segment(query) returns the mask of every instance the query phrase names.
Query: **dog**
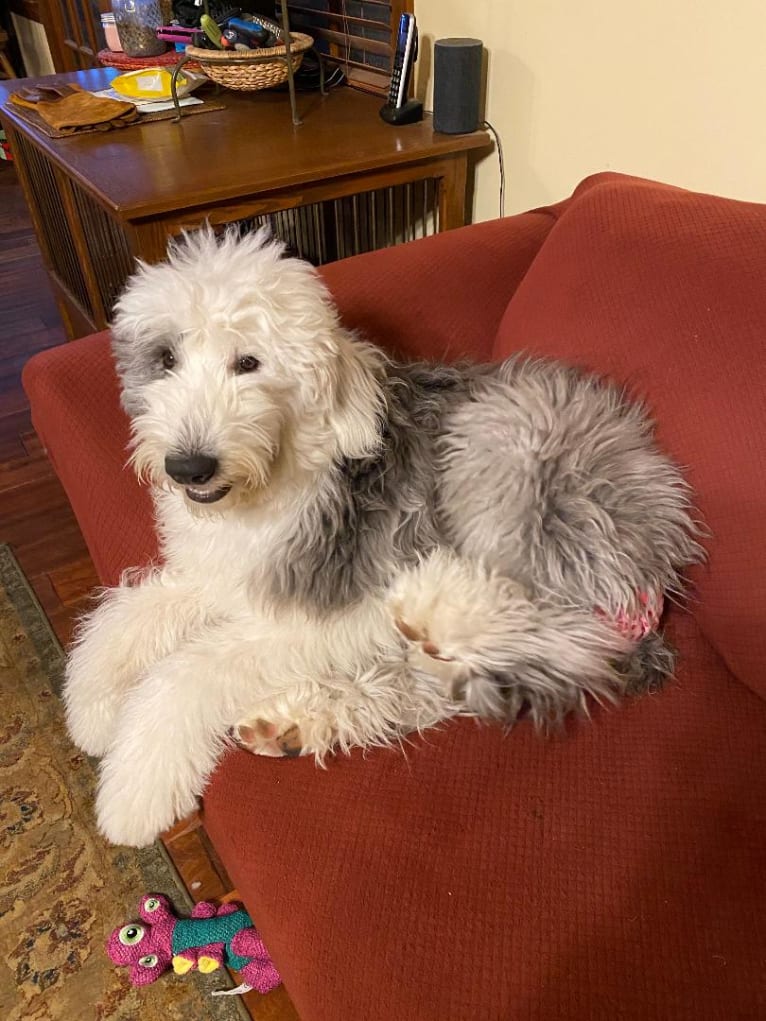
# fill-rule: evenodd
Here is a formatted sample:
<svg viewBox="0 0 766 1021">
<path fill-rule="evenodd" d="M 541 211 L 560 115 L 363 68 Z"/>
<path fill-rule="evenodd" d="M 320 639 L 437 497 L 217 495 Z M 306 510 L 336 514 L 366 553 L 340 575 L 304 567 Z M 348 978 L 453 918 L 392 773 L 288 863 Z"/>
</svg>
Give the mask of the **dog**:
<svg viewBox="0 0 766 1021">
<path fill-rule="evenodd" d="M 700 558 L 689 490 L 678 468 L 656 448 L 646 410 L 613 385 L 560 364 L 518 356 L 497 365 L 399 364 L 345 329 L 317 272 L 263 233 L 217 237 L 209 227 L 171 243 L 166 263 L 140 266 L 115 305 L 113 349 L 125 409 L 132 421 L 132 465 L 152 489 L 163 562 L 124 577 L 82 622 L 68 659 L 64 696 L 69 733 L 83 752 L 102 758 L 96 805 L 99 829 L 113 843 L 142 846 L 194 808 L 221 753 L 234 741 L 265 755 L 313 754 L 390 744 L 463 712 L 511 724 L 522 712 L 544 727 L 589 704 L 656 687 L 673 670 L 673 657 L 657 628 L 663 598 L 683 592 L 683 569 Z"/>
</svg>

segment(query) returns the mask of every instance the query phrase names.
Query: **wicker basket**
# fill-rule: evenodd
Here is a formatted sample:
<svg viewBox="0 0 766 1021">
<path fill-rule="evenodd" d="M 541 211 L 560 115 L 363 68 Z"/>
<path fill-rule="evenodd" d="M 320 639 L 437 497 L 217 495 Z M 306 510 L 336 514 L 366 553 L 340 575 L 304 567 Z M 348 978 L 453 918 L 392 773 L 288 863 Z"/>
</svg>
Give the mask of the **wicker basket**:
<svg viewBox="0 0 766 1021">
<path fill-rule="evenodd" d="M 285 45 L 251 51 L 250 58 L 241 51 L 230 53 L 187 46 L 185 54 L 199 64 L 202 71 L 208 78 L 224 87 L 235 90 L 252 91 L 278 86 L 288 80 L 287 62 L 281 59 L 263 59 L 273 57 L 280 57 L 286 53 Z M 301 33 L 291 33 L 291 48 L 293 71 L 297 70 L 301 64 L 304 52 L 313 46 L 313 38 Z M 262 58 L 261 63 L 248 63 L 247 59 Z"/>
</svg>

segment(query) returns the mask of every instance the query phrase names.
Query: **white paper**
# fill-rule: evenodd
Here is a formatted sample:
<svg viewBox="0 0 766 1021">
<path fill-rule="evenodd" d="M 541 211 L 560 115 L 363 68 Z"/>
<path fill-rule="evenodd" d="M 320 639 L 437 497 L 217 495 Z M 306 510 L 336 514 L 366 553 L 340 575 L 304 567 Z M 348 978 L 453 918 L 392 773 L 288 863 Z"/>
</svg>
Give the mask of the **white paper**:
<svg viewBox="0 0 766 1021">
<path fill-rule="evenodd" d="M 157 100 L 123 96 L 114 89 L 109 88 L 93 93 L 95 96 L 132 103 L 140 113 L 148 113 L 159 112 L 174 108 L 173 100 Z M 192 96 L 188 96 L 179 99 L 179 106 L 201 105 L 202 100 Z"/>
</svg>

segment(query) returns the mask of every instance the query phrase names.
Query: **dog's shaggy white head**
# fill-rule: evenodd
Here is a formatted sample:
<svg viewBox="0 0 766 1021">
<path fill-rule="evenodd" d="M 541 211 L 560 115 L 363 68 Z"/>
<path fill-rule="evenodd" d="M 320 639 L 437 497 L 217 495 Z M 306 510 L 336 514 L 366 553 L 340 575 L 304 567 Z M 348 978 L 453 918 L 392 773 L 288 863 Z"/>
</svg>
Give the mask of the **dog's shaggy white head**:
<svg viewBox="0 0 766 1021">
<path fill-rule="evenodd" d="M 155 485 L 178 487 L 195 508 L 225 509 L 244 500 L 265 500 L 284 480 L 325 467 L 337 458 L 365 456 L 379 444 L 380 391 L 377 383 L 381 357 L 375 349 L 356 341 L 340 326 L 334 305 L 314 269 L 303 261 L 284 257 L 284 247 L 263 231 L 241 237 L 230 231 L 219 238 L 208 228 L 171 243 L 167 262 L 152 266 L 141 264 L 117 303 L 113 325 L 113 348 L 122 385 L 123 404 L 132 419 L 135 469 Z"/>
</svg>

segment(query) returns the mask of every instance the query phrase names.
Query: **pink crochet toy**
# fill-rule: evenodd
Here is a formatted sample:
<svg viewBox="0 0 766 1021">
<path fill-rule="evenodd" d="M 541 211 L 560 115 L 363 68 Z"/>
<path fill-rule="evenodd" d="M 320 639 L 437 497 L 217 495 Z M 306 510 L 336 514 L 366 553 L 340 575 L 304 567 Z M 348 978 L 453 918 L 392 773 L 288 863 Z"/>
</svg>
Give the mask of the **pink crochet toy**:
<svg viewBox="0 0 766 1021">
<path fill-rule="evenodd" d="M 239 972 L 245 981 L 237 989 L 218 991 L 212 995 L 243 993 L 253 988 L 264 994 L 280 984 L 280 977 L 248 913 L 234 904 L 215 905 L 208 902 L 197 903 L 188 919 L 177 919 L 167 898 L 160 894 L 147 894 L 140 902 L 139 913 L 143 923 L 136 922 L 116 928 L 109 938 L 106 948 L 108 956 L 117 964 L 131 967 L 130 978 L 133 985 L 140 986 L 151 983 L 172 966 L 175 974 L 183 974 L 196 969 L 203 973 L 210 973 L 225 965 Z"/>
</svg>

